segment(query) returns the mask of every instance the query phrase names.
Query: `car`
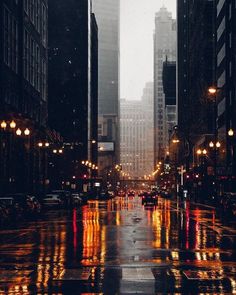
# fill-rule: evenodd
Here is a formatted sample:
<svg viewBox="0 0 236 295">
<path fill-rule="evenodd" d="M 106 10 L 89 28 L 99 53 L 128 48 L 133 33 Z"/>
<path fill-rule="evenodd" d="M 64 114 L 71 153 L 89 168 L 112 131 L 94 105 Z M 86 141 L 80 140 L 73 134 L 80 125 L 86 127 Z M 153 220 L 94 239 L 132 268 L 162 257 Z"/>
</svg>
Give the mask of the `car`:
<svg viewBox="0 0 236 295">
<path fill-rule="evenodd" d="M 128 191 L 128 197 L 134 197 L 135 196 L 135 192 L 131 190 L 132 191 Z"/>
<path fill-rule="evenodd" d="M 63 205 L 68 206 L 70 206 L 71 202 L 71 193 L 70 191 L 62 190 L 52 190 L 52 194 L 56 194 L 60 196 L 63 203 Z"/>
<path fill-rule="evenodd" d="M 10 194 L 6 195 L 6 198 L 8 198 L 9 202 L 12 202 L 12 205 L 18 216 L 19 217 L 29 217 L 33 215 L 34 215 L 36 206 L 35 201 L 36 203 L 36 198 L 26 193 L 13 193 L 15 194 Z"/>
<path fill-rule="evenodd" d="M 223 196 L 220 202 L 224 213 L 229 214 L 235 216 L 236 216 L 236 193 L 232 192 L 226 192 Z"/>
<path fill-rule="evenodd" d="M 29 196 L 29 198 L 31 202 L 33 207 L 32 207 L 33 209 L 33 213 L 38 214 L 40 214 L 42 209 L 42 206 L 38 199 L 34 196 Z"/>
<path fill-rule="evenodd" d="M 126 195 L 125 191 L 123 190 L 119 190 L 118 192 L 118 196 L 121 197 L 125 197 Z"/>
<path fill-rule="evenodd" d="M 108 192 L 110 191 L 104 190 L 102 190 L 99 194 L 99 199 L 102 200 L 107 200 L 112 198 L 112 195 Z"/>
<path fill-rule="evenodd" d="M 4 225 L 9 223 L 10 221 L 10 209 L 5 205 L 0 203 L 0 227 Z"/>
<path fill-rule="evenodd" d="M 13 197 L 1 196 L 0 199 L 0 205 L 6 208 L 8 208 L 7 209 L 12 220 L 15 220 L 19 218 L 17 217 L 22 217 L 22 209 L 17 202 L 16 203 Z"/>
<path fill-rule="evenodd" d="M 153 204 L 153 205 L 157 205 L 158 203 L 158 195 L 154 192 L 145 192 L 142 197 L 142 205 Z"/>
<path fill-rule="evenodd" d="M 82 199 L 82 203 L 85 204 L 87 204 L 88 198 L 88 193 L 86 192 L 78 192 L 79 197 Z"/>
<path fill-rule="evenodd" d="M 109 189 L 108 193 L 110 196 L 110 198 L 114 198 L 115 196 L 115 195 L 114 191 L 110 190 Z"/>
<path fill-rule="evenodd" d="M 43 206 L 46 207 L 63 207 L 64 203 L 60 195 L 55 193 L 50 193 L 52 194 L 45 194 L 47 195 L 43 198 L 42 203 L 43 201 Z"/>
<path fill-rule="evenodd" d="M 79 206 L 83 204 L 83 202 L 82 198 L 81 198 L 79 193 L 73 193 L 71 196 L 71 200 L 73 208 L 74 207 Z"/>
<path fill-rule="evenodd" d="M 171 198 L 171 195 L 170 190 L 166 189 L 164 191 L 163 189 L 160 193 L 161 197 L 166 198 Z"/>
</svg>

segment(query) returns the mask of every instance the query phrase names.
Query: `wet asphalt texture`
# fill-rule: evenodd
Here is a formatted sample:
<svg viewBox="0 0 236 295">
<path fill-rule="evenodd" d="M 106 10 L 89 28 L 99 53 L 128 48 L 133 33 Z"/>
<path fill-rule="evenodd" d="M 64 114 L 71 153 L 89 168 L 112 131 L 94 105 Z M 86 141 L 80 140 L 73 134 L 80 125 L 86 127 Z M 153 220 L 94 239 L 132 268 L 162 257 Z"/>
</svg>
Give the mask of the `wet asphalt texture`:
<svg viewBox="0 0 236 295">
<path fill-rule="evenodd" d="M 142 206 L 140 197 L 118 197 L 108 201 L 89 201 L 87 205 L 70 210 L 56 209 L 45 210 L 39 217 L 0 229 L 0 294 L 141 294 L 236 294 L 236 221 L 219 215 L 214 208 L 197 204 L 183 203 L 159 198 L 159 206 L 148 205 Z"/>
</svg>

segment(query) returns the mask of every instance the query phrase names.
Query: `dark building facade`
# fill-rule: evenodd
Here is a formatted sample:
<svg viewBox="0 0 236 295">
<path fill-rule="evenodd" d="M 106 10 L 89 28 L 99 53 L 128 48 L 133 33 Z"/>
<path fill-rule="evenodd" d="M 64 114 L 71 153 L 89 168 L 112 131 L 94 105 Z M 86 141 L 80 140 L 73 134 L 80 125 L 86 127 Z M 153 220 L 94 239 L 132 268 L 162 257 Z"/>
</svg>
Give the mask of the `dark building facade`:
<svg viewBox="0 0 236 295">
<path fill-rule="evenodd" d="M 177 95 L 178 99 L 178 132 L 183 141 L 188 142 L 188 153 L 184 153 L 185 147 L 181 147 L 181 163 L 186 164 L 187 170 L 190 168 L 198 174 L 199 171 L 205 181 L 206 191 L 210 183 L 214 184 L 213 191 L 233 190 L 232 180 L 235 176 L 236 172 L 236 150 L 235 121 L 236 115 L 235 92 L 236 75 L 235 68 L 236 26 L 236 8 L 235 1 L 227 1 L 223 0 L 211 1 L 180 1 L 178 3 L 178 61 L 177 65 L 178 79 Z M 211 86 L 215 87 L 216 92 L 211 94 L 208 91 Z M 205 148 L 205 155 L 201 154 Z"/>
<path fill-rule="evenodd" d="M 218 88 L 217 99 L 217 123 L 218 139 L 222 145 L 219 153 L 219 174 L 228 175 L 236 175 L 236 152 L 235 148 L 236 144 L 236 69 L 236 5 L 235 1 L 227 0 L 228 1 L 218 0 L 215 8 L 216 16 L 215 18 L 216 22 L 215 26 L 216 32 L 216 61 L 215 84 Z M 233 135 L 229 136 L 229 130 L 233 131 Z"/>
<path fill-rule="evenodd" d="M 165 104 L 166 124 L 166 128 L 169 133 L 173 130 L 173 127 L 177 125 L 177 115 L 176 94 L 176 63 L 175 61 L 171 62 L 167 60 L 163 63 L 163 91 L 165 95 Z"/>
<path fill-rule="evenodd" d="M 89 0 L 82 0 L 78 1 L 72 0 L 67 1 L 61 0 L 49 1 L 49 122 L 51 127 L 61 133 L 65 141 L 64 148 L 65 165 L 64 170 L 65 175 L 69 179 L 73 176 L 76 178 L 80 178 L 88 172 L 86 167 L 82 165 L 82 162 L 89 162 L 95 164 L 92 160 L 96 161 L 97 143 L 97 38 L 97 27 L 95 18 L 91 11 L 91 4 Z"/>
<path fill-rule="evenodd" d="M 99 41 L 98 56 L 98 127 L 99 152 L 98 156 L 99 176 L 104 177 L 108 174 L 110 170 L 114 170 L 116 164 L 120 164 L 120 143 L 119 126 L 120 122 L 119 115 L 119 91 L 119 75 L 120 51 L 119 47 L 120 35 L 119 29 L 120 19 L 120 0 L 93 0 L 93 11 L 96 17 L 98 25 L 98 37 Z M 107 150 L 105 146 L 113 146 L 113 148 Z"/>
<path fill-rule="evenodd" d="M 27 0 L 22 1 L 4 0 L 0 2 L 0 110 L 1 132 L 0 161 L 0 175 L 1 187 L 3 191 L 22 190 L 35 190 L 35 187 L 40 180 L 40 163 L 39 152 L 37 148 L 37 141 L 46 138 L 47 110 L 47 104 L 48 100 L 47 89 L 47 31 L 48 11 L 47 0 L 39 0 L 34 2 Z"/>
<path fill-rule="evenodd" d="M 91 157 L 92 163 L 96 163 L 97 165 L 98 159 L 98 28 L 96 18 L 94 14 L 92 12 L 91 19 L 91 137 L 93 140 L 91 153 Z"/>
<path fill-rule="evenodd" d="M 206 145 L 209 138 L 213 133 L 214 125 L 213 111 L 214 107 L 212 102 L 208 95 L 208 88 L 213 84 L 214 78 L 213 72 L 214 60 L 214 31 L 213 27 L 214 13 L 214 1 L 183 1 L 181 0 L 177 2 L 178 22 L 178 57 L 177 66 L 178 80 L 177 90 L 178 112 L 178 130 L 183 142 L 189 142 L 190 150 L 188 153 L 182 153 L 182 155 L 189 155 L 188 159 L 182 159 L 183 163 L 189 166 L 189 162 L 194 166 L 194 152 L 200 145 Z"/>
</svg>

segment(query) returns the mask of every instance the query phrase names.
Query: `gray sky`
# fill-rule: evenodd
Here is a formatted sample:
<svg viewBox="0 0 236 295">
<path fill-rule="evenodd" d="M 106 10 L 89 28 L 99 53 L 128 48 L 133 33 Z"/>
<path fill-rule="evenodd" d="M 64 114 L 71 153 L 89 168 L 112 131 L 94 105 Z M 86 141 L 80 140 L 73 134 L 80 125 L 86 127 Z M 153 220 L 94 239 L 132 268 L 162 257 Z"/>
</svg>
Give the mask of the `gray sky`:
<svg viewBox="0 0 236 295">
<path fill-rule="evenodd" d="M 160 8 L 164 4 L 174 17 L 176 16 L 176 0 L 121 0 L 121 27 L 120 36 L 121 46 L 120 51 L 121 63 L 120 65 L 121 93 L 120 97 L 128 99 L 140 99 L 146 82 L 153 80 L 153 38 L 155 14 Z"/>
</svg>

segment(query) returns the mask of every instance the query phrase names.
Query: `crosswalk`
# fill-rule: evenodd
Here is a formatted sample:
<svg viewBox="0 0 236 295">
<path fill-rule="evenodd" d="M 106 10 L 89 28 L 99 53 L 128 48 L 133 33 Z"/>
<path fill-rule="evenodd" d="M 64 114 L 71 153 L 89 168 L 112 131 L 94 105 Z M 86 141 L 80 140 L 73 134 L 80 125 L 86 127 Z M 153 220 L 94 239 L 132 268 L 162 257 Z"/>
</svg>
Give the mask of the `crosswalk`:
<svg viewBox="0 0 236 295">
<path fill-rule="evenodd" d="M 122 280 L 129 281 L 134 281 L 132 282 L 141 281 L 146 281 L 155 280 L 155 278 L 151 269 L 147 268 L 123 268 L 122 271 Z"/>
</svg>

